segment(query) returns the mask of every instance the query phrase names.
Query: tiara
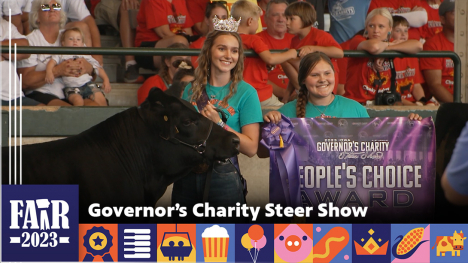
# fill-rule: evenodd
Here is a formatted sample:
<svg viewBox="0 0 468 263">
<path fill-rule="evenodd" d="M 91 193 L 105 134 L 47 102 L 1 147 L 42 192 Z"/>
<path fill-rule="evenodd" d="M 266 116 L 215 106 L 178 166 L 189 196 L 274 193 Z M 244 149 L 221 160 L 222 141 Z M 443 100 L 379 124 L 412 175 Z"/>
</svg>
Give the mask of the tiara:
<svg viewBox="0 0 468 263">
<path fill-rule="evenodd" d="M 221 20 L 223 19 L 217 19 L 219 18 L 215 15 L 212 21 L 213 21 L 214 26 L 214 30 L 223 31 L 233 32 L 237 32 L 239 24 L 240 24 L 241 18 L 237 21 L 231 16 L 229 19 Z"/>
</svg>

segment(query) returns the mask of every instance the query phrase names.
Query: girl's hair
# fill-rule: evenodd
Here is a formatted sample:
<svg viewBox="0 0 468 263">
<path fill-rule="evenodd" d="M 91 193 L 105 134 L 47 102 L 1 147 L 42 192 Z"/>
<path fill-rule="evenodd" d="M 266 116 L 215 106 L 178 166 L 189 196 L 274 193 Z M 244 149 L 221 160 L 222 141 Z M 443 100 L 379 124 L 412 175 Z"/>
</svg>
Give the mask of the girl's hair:
<svg viewBox="0 0 468 263">
<path fill-rule="evenodd" d="M 66 29 L 61 33 L 60 38 L 60 43 L 62 43 L 65 39 L 67 33 L 70 32 L 76 32 L 80 33 L 82 40 L 83 44 L 85 42 L 84 35 L 82 31 L 78 27 L 74 27 L 72 28 Z"/>
<path fill-rule="evenodd" d="M 174 75 L 172 81 L 173 83 L 178 82 L 179 82 L 186 76 L 190 76 L 194 77 L 195 76 L 195 72 L 194 68 L 191 63 L 187 63 L 187 66 L 179 67 L 175 74 Z"/>
<path fill-rule="evenodd" d="M 50 0 L 34 0 L 31 5 L 31 11 L 29 14 L 29 21 L 32 28 L 35 29 L 39 28 L 38 18 L 39 16 L 39 12 L 43 12 L 41 6 L 43 4 L 49 4 Z M 60 28 L 64 28 L 67 18 L 65 13 L 63 9 L 59 11 L 60 13 L 60 23 L 59 21 Z M 61 0 L 56 0 L 57 4 L 61 4 Z"/>
<path fill-rule="evenodd" d="M 297 118 L 305 118 L 305 113 L 306 107 L 308 100 L 308 90 L 304 82 L 310 73 L 320 61 L 324 61 L 328 63 L 335 73 L 335 70 L 331 61 L 329 57 L 322 52 L 316 51 L 317 52 L 310 53 L 301 59 L 299 67 L 298 78 L 298 82 L 300 86 L 299 94 L 297 100 L 296 108 L 296 112 Z"/>
<path fill-rule="evenodd" d="M 368 24 L 372 18 L 373 18 L 377 15 L 379 15 L 383 16 L 388 19 L 390 28 L 394 27 L 393 26 L 393 18 L 391 14 L 388 10 L 387 8 L 379 8 L 372 10 L 367 16 L 365 22 L 365 26 L 366 28 Z"/>
<path fill-rule="evenodd" d="M 227 103 L 230 98 L 237 92 L 237 84 L 243 80 L 244 60 L 244 52 L 241 39 L 239 35 L 235 32 L 231 32 L 221 31 L 214 30 L 208 34 L 201 51 L 200 55 L 198 59 L 198 66 L 195 71 L 195 79 L 193 82 L 191 90 L 192 92 L 191 101 L 197 101 L 201 96 L 203 91 L 206 87 L 210 76 L 212 49 L 214 42 L 219 36 L 226 35 L 234 36 L 239 44 L 238 55 L 239 57 L 236 65 L 231 71 L 231 78 L 230 76 L 231 83 L 229 89 L 229 94 L 218 104 L 223 107 L 228 105 Z"/>
<path fill-rule="evenodd" d="M 189 83 L 190 82 L 180 81 L 175 81 L 174 79 L 174 82 L 169 89 L 166 90 L 165 93 L 172 96 L 179 98 L 181 98 L 181 95 L 185 89 L 185 88 Z"/>
<path fill-rule="evenodd" d="M 314 8 L 310 3 L 306 2 L 294 2 L 287 7 L 285 11 L 285 16 L 287 17 L 298 16 L 301 20 L 303 24 L 303 28 L 311 26 L 316 22 L 316 12 Z"/>
<path fill-rule="evenodd" d="M 225 13 L 229 14 L 229 12 L 225 4 L 222 2 L 214 1 L 216 2 L 209 2 L 206 6 L 205 13 L 205 17 L 209 19 L 211 15 L 211 13 L 214 9 L 218 7 L 222 8 L 227 12 Z M 218 18 L 221 19 L 223 18 Z"/>
<path fill-rule="evenodd" d="M 166 60 L 170 60 L 174 55 L 162 55 L 161 58 L 162 61 L 160 70 L 159 70 L 158 74 L 165 82 L 169 84 L 172 83 L 172 80 L 169 75 L 169 68 L 166 64 Z M 188 49 L 188 48 L 185 44 L 181 43 L 175 43 L 170 45 L 166 48 L 179 49 Z"/>
</svg>

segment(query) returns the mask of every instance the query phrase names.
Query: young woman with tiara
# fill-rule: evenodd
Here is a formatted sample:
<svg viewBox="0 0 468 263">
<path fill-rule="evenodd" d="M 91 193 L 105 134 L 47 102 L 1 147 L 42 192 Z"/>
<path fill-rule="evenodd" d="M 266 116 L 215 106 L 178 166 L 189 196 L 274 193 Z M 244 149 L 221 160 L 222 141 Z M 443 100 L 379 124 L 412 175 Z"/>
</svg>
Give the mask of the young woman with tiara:
<svg viewBox="0 0 468 263">
<path fill-rule="evenodd" d="M 195 72 L 195 80 L 186 87 L 182 98 L 192 103 L 202 115 L 229 131 L 235 133 L 240 139 L 239 151 L 250 157 L 256 155 L 259 139 L 259 124 L 262 120 L 262 114 L 259 100 L 256 90 L 242 79 L 244 60 L 244 53 L 241 40 L 237 32 L 238 22 L 215 19 L 214 30 L 207 35 L 198 60 L 199 65 Z M 211 207 L 235 207 L 238 202 L 240 206 L 245 203 L 244 189 L 243 182 L 237 169 L 237 158 L 232 158 L 224 162 L 214 162 L 212 173 L 207 181 L 208 171 L 201 171 L 193 172 L 174 183 L 172 195 L 172 205 L 178 204 L 187 207 L 188 216 L 180 219 L 189 222 L 195 222 L 201 219 L 191 215 L 192 208 L 196 203 L 209 202 Z M 224 122 L 221 117 L 219 111 L 228 119 Z M 228 221 L 235 221 L 239 218 L 228 219 Z M 207 188 L 207 195 L 204 193 Z M 205 222 L 210 220 L 205 218 Z"/>
</svg>

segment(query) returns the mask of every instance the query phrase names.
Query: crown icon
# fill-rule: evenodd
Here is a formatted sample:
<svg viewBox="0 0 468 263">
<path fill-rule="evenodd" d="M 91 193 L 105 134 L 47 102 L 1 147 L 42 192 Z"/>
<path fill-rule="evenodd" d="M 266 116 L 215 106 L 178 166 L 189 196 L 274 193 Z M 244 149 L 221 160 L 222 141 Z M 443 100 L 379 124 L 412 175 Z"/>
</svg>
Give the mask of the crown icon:
<svg viewBox="0 0 468 263">
<path fill-rule="evenodd" d="M 389 242 L 390 241 L 388 241 L 381 245 L 379 245 L 371 236 L 367 241 L 364 246 L 362 246 L 355 240 L 354 240 L 356 255 L 386 255 Z M 373 235 L 375 231 L 371 229 L 367 232 L 371 235 Z M 378 239 L 379 243 L 380 243 L 384 242 L 380 238 Z M 365 241 L 363 237 L 360 241 L 363 242 Z"/>
<path fill-rule="evenodd" d="M 223 19 L 218 19 L 218 18 L 215 14 L 215 16 L 212 21 L 213 21 L 214 29 L 219 31 L 236 32 L 237 32 L 241 19 L 240 17 L 238 21 L 236 21 L 232 16 L 228 19 L 222 20 Z"/>
</svg>

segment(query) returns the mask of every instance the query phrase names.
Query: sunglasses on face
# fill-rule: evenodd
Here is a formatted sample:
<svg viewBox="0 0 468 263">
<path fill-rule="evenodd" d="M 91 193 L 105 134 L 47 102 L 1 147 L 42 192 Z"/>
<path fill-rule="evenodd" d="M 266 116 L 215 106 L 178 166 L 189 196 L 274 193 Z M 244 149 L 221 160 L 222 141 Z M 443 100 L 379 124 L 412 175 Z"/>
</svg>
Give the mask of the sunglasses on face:
<svg viewBox="0 0 468 263">
<path fill-rule="evenodd" d="M 61 9 L 61 5 L 57 3 L 51 5 L 47 4 L 42 4 L 41 7 L 42 11 L 50 11 L 52 9 L 56 11 L 60 11 Z"/>
</svg>

